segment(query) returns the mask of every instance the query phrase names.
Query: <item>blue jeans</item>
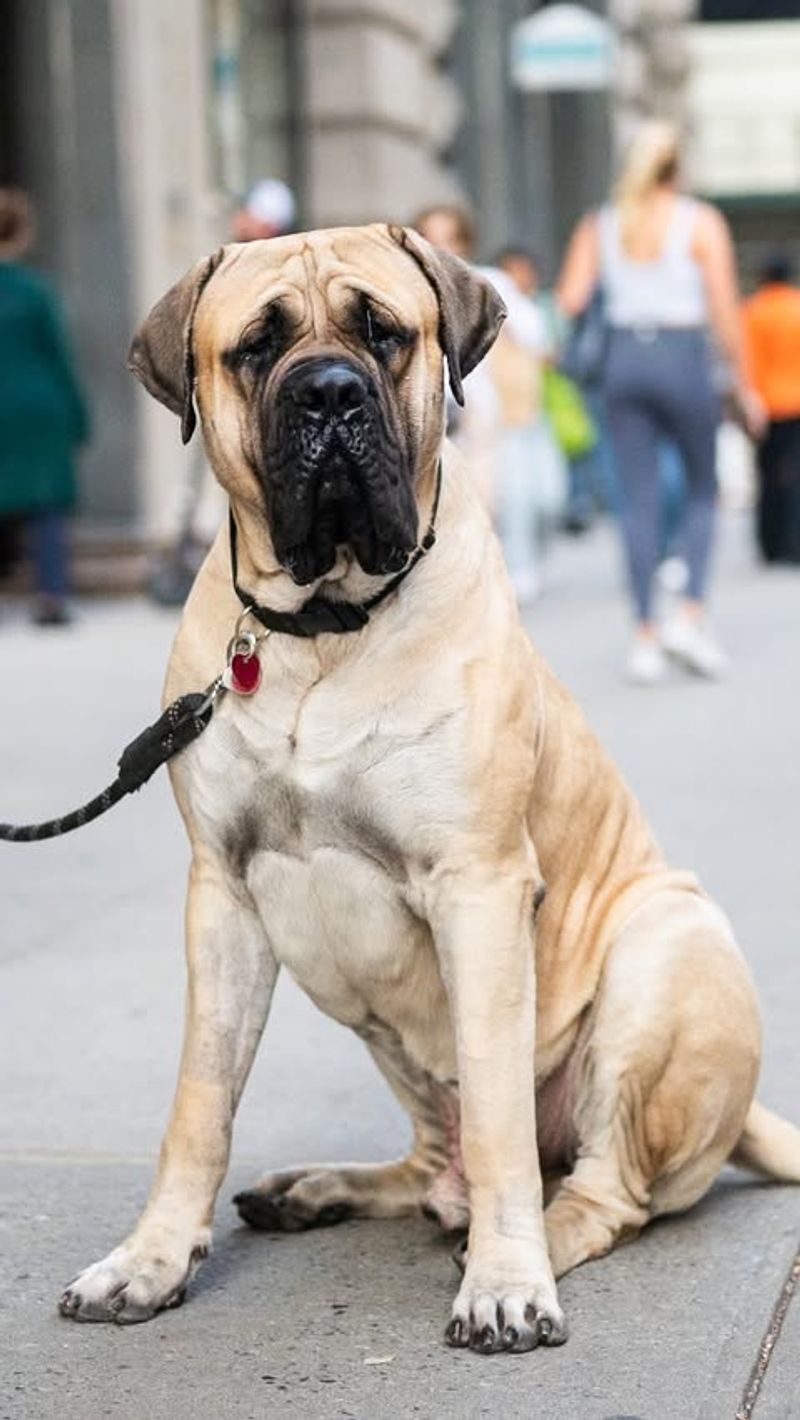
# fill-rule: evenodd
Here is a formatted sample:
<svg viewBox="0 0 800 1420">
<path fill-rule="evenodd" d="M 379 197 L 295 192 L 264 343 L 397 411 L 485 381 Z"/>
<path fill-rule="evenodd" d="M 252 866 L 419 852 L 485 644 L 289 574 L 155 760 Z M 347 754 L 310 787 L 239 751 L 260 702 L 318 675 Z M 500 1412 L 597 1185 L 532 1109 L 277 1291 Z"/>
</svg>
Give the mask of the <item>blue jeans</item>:
<svg viewBox="0 0 800 1420">
<path fill-rule="evenodd" d="M 681 533 L 686 507 L 686 480 L 683 460 L 678 447 L 672 442 L 664 442 L 659 447 L 661 494 L 661 517 L 662 521 L 660 554 L 662 558 L 679 555 L 681 551 Z"/>
<path fill-rule="evenodd" d="M 605 394 L 616 466 L 623 497 L 621 522 L 636 613 L 640 622 L 652 619 L 653 577 L 663 549 L 662 514 L 663 444 L 676 445 L 683 463 L 685 486 L 682 535 L 689 576 L 687 595 L 694 600 L 702 600 L 706 588 L 715 527 L 716 481 L 716 433 L 719 416 L 719 399 L 713 386 L 705 338 L 700 329 L 657 330 L 650 339 L 624 328 L 612 331 L 607 362 Z"/>
<path fill-rule="evenodd" d="M 26 527 L 29 549 L 34 571 L 36 591 L 43 595 L 61 599 L 67 595 L 69 588 L 66 539 L 66 520 L 61 512 L 47 511 L 28 518 Z"/>
</svg>

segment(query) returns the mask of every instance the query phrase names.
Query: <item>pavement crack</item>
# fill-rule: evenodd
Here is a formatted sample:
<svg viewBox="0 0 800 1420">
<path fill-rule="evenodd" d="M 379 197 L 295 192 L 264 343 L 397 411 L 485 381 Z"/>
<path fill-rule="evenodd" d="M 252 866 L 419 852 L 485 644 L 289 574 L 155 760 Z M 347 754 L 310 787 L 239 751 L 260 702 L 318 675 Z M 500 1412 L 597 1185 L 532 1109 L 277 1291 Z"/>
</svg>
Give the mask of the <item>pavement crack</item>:
<svg viewBox="0 0 800 1420">
<path fill-rule="evenodd" d="M 750 1420 L 754 1412 L 768 1367 L 782 1327 L 800 1278 L 800 1248 L 798 1248 L 778 1295 L 762 1339 L 739 1406 L 735 1415 L 735 1420 Z"/>
</svg>

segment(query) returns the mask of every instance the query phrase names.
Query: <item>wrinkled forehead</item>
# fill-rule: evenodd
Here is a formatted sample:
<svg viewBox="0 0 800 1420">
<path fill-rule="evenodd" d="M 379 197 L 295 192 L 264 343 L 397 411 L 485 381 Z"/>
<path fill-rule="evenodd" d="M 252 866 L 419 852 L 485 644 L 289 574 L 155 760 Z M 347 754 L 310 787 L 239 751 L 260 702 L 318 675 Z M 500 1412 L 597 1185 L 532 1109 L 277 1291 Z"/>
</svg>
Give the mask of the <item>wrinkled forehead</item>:
<svg viewBox="0 0 800 1420">
<path fill-rule="evenodd" d="M 395 242 L 384 227 L 342 228 L 228 246 L 224 257 L 199 304 L 194 329 L 202 344 L 208 341 L 220 349 L 230 344 L 271 304 L 278 301 L 298 333 L 330 338 L 365 295 L 403 325 L 413 321 L 436 329 L 439 309 L 432 288 L 412 257 Z"/>
</svg>

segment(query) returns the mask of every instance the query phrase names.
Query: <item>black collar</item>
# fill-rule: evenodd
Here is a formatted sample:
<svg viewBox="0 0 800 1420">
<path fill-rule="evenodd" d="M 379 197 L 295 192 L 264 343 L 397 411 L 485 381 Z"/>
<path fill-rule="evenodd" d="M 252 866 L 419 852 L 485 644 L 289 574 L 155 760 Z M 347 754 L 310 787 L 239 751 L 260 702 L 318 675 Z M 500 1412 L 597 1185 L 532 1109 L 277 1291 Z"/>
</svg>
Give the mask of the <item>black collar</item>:
<svg viewBox="0 0 800 1420">
<path fill-rule="evenodd" d="M 238 583 L 237 556 L 237 528 L 232 509 L 229 514 L 230 553 L 233 587 L 242 605 L 267 629 L 309 639 L 321 633 L 343 633 L 361 629 L 369 621 L 369 613 L 392 594 L 435 543 L 435 525 L 441 490 L 442 468 L 441 460 L 437 466 L 435 491 L 429 524 L 425 535 L 411 554 L 405 566 L 374 595 L 362 604 L 330 600 L 320 596 L 313 596 L 296 612 L 282 612 L 258 604 Z"/>
</svg>

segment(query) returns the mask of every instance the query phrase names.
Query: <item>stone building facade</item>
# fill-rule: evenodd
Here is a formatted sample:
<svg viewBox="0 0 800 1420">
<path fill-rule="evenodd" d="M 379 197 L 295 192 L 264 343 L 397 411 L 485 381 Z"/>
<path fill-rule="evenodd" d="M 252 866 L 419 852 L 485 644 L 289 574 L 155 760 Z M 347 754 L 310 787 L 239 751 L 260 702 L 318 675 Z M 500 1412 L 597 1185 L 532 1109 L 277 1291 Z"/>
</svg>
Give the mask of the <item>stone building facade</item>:
<svg viewBox="0 0 800 1420">
<path fill-rule="evenodd" d="M 140 392 L 124 368 L 129 333 L 154 299 L 202 253 L 225 238 L 230 209 L 253 181 L 268 174 L 285 177 L 296 190 L 299 222 L 307 226 L 410 217 L 421 204 L 458 197 L 461 188 L 445 160 L 461 115 L 457 91 L 442 62 L 460 15 L 454 0 L 169 0 L 6 0 L 0 20 L 0 182 L 22 183 L 32 191 L 41 216 L 38 261 L 52 273 L 65 298 L 94 412 L 94 439 L 83 460 L 79 540 L 151 542 L 170 535 L 187 478 L 189 454 L 181 452 L 173 419 Z"/>
<path fill-rule="evenodd" d="M 460 189 L 445 160 L 460 122 L 462 102 L 444 63 L 460 16 L 456 0 L 372 0 L 356 5 L 344 0 L 307 0 L 303 33 L 303 70 L 307 78 L 304 119 L 307 157 L 305 203 L 308 220 L 317 226 L 374 220 L 380 214 L 408 220 L 421 205 L 460 197 Z"/>
<path fill-rule="evenodd" d="M 615 149 L 622 151 L 642 118 L 654 115 L 671 119 L 683 127 L 687 120 L 687 83 L 690 71 L 689 25 L 696 18 L 697 0 L 609 0 L 608 13 L 618 35 L 618 60 L 613 103 Z"/>
<path fill-rule="evenodd" d="M 298 197 L 298 225 L 313 226 L 384 219 L 407 220 L 424 204 L 468 197 L 478 214 L 482 257 L 511 240 L 535 247 L 549 276 L 576 217 L 607 191 L 613 152 L 644 112 L 683 114 L 690 55 L 699 52 L 686 42 L 694 0 L 585 0 L 588 8 L 608 15 L 620 35 L 620 61 L 613 93 L 549 94 L 514 91 L 509 75 L 509 33 L 514 23 L 539 7 L 535 0 L 134 0 L 5 0 L 0 10 L 0 180 L 30 187 L 41 212 L 40 262 L 53 273 L 67 303 L 94 412 L 94 438 L 82 466 L 83 501 L 77 532 L 84 543 L 145 546 L 171 536 L 189 478 L 191 454 L 181 450 L 174 420 L 141 392 L 124 368 L 129 334 L 157 296 L 199 256 L 225 238 L 232 206 L 254 180 L 269 174 L 286 178 Z"/>
</svg>

